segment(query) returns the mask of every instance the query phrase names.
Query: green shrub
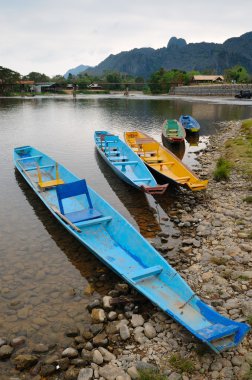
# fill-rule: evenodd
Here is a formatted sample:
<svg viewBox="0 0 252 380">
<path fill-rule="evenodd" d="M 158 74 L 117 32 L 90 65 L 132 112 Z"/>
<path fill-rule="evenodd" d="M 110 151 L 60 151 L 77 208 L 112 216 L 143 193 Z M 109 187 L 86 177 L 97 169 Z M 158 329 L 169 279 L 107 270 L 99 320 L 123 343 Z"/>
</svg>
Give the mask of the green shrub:
<svg viewBox="0 0 252 380">
<path fill-rule="evenodd" d="M 252 315 L 248 316 L 247 320 L 248 324 L 252 326 Z"/>
<path fill-rule="evenodd" d="M 252 203 L 252 196 L 247 196 L 247 197 L 243 199 L 243 201 L 248 203 Z"/>
<path fill-rule="evenodd" d="M 184 358 L 182 357 L 178 354 L 174 354 L 169 360 L 169 362 L 174 369 L 178 370 L 183 373 L 183 372 L 190 373 L 194 372 L 195 368 L 194 363 L 189 359 Z"/>
<path fill-rule="evenodd" d="M 222 157 L 220 157 L 217 162 L 216 167 L 213 174 L 214 178 L 216 181 L 227 180 L 229 179 L 232 165 L 231 164 L 231 163 Z"/>
<path fill-rule="evenodd" d="M 154 370 L 149 370 L 145 369 L 147 370 L 138 370 L 140 376 L 139 380 L 167 380 L 167 377 L 164 375 Z"/>
</svg>

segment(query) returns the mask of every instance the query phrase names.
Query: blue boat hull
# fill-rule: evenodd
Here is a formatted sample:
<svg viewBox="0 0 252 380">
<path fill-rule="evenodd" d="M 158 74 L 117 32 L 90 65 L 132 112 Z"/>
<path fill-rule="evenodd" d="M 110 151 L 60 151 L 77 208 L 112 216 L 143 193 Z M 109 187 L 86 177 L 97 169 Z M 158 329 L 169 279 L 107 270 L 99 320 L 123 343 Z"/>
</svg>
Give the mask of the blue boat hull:
<svg viewBox="0 0 252 380">
<path fill-rule="evenodd" d="M 179 121 L 183 126 L 186 131 L 190 133 L 198 133 L 200 130 L 200 126 L 199 124 L 192 116 L 188 115 L 181 115 L 179 119 Z"/>
<path fill-rule="evenodd" d="M 168 187 L 167 183 L 162 185 L 158 185 L 155 179 L 138 155 L 133 152 L 118 136 L 112 135 L 106 131 L 96 131 L 94 134 L 95 145 L 99 153 L 104 160 L 119 178 L 137 189 L 150 194 L 163 194 Z"/>
<path fill-rule="evenodd" d="M 59 205 L 55 186 L 42 192 L 38 184 L 37 166 L 39 165 L 43 180 L 53 177 L 55 161 L 37 150 L 29 146 L 14 149 L 14 160 L 16 167 L 24 178 L 55 217 L 63 226 L 106 265 L 155 304 L 185 327 L 193 334 L 208 345 L 217 353 L 235 346 L 241 341 L 249 329 L 248 325 L 230 320 L 220 315 L 200 300 L 181 277 L 139 233 L 134 227 L 93 190 L 88 187 L 94 208 L 102 214 L 100 218 L 70 225 L 58 214 Z M 65 207 L 72 211 L 78 210 L 81 206 L 88 207 L 87 201 L 79 196 L 66 200 Z M 71 183 L 80 179 L 61 165 L 58 165 L 59 174 L 64 183 Z"/>
</svg>

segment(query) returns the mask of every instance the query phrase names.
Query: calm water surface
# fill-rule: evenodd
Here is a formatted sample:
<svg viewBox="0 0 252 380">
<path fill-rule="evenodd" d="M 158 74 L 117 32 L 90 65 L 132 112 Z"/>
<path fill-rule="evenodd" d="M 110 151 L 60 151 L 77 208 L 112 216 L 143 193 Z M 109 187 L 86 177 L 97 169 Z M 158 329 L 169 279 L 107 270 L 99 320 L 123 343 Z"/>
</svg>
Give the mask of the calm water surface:
<svg viewBox="0 0 252 380">
<path fill-rule="evenodd" d="M 51 156 L 82 178 L 86 178 L 89 184 L 114 207 L 120 212 L 147 238 L 154 239 L 161 230 L 171 232 L 176 229 L 167 216 L 175 194 L 167 195 L 161 200 L 155 199 L 139 192 L 120 181 L 97 154 L 94 147 L 93 134 L 95 130 L 108 130 L 121 136 L 125 130 L 141 129 L 161 142 L 162 122 L 167 118 L 178 118 L 180 114 L 191 114 L 202 124 L 199 139 L 186 141 L 185 145 L 177 152 L 190 167 L 198 168 L 195 152 L 204 149 L 210 135 L 215 133 L 219 127 L 218 122 L 229 120 L 236 120 L 252 117 L 252 109 L 250 105 L 205 103 L 193 101 L 189 102 L 177 99 L 105 97 L 92 96 L 74 99 L 66 98 L 0 99 L 0 154 L 1 158 L 0 209 L 0 336 L 11 337 L 22 334 L 27 335 L 31 342 L 53 343 L 58 341 L 65 342 L 64 331 L 69 327 L 90 322 L 85 307 L 92 298 L 107 291 L 118 278 L 110 272 L 58 224 L 14 168 L 12 156 L 14 146 L 32 145 Z M 94 290 L 93 295 L 87 295 L 85 290 L 91 284 Z M 106 277 L 110 279 L 106 288 L 103 281 Z"/>
</svg>

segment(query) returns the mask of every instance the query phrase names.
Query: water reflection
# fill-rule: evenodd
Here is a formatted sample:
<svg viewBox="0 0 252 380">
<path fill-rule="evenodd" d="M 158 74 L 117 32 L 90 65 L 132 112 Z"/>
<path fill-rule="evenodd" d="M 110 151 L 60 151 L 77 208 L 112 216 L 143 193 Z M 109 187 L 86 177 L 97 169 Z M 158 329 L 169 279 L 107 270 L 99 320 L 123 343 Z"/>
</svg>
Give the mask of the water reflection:
<svg viewBox="0 0 252 380">
<path fill-rule="evenodd" d="M 171 143 L 162 135 L 162 141 L 164 146 L 181 160 L 183 159 L 185 152 L 186 147 L 185 146 L 185 141 L 184 141 L 177 143 Z"/>
<path fill-rule="evenodd" d="M 199 141 L 200 135 L 199 133 L 191 133 L 187 132 L 186 135 L 186 139 L 190 147 L 191 146 L 197 146 L 199 145 Z"/>
<path fill-rule="evenodd" d="M 54 217 L 30 187 L 25 181 L 16 168 L 15 170 L 15 177 L 25 197 L 34 211 L 39 220 L 41 221 L 45 229 L 56 244 L 66 256 L 71 264 L 80 272 L 81 276 L 87 280 L 91 280 L 92 285 L 95 291 L 102 292 L 102 294 L 106 294 L 108 283 L 101 288 L 99 282 L 93 282 L 94 273 L 111 272 L 107 267 L 102 264 L 98 259 L 69 233 L 65 229 L 61 224 L 56 221 Z M 114 281 L 118 280 L 117 276 L 114 274 Z M 113 284 L 113 280 L 109 284 L 109 289 Z M 113 274 L 111 278 L 113 279 Z"/>
<path fill-rule="evenodd" d="M 170 219 L 169 212 L 173 205 L 178 194 L 178 192 L 174 187 L 170 186 L 165 194 L 152 196 L 141 192 L 135 189 L 118 178 L 114 172 L 107 165 L 96 150 L 96 160 L 100 170 L 108 182 L 111 188 L 116 194 L 137 223 L 141 234 L 146 238 L 150 238 L 154 241 L 158 241 L 158 233 L 162 232 L 170 236 L 177 232 L 177 228 Z M 169 237 L 169 243 L 174 243 L 173 239 Z M 178 245 L 179 241 L 177 239 L 174 247 Z"/>
</svg>

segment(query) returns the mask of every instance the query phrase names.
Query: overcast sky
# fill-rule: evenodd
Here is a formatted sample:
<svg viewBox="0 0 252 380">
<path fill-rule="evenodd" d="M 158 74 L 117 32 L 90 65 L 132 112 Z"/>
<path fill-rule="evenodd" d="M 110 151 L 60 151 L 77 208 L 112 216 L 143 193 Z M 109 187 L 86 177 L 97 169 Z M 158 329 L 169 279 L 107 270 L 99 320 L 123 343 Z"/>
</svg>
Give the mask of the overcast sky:
<svg viewBox="0 0 252 380">
<path fill-rule="evenodd" d="M 252 12 L 252 0 L 129 0 L 0 0 L 0 66 L 8 67 L 24 75 L 32 71 L 44 73 L 50 76 L 58 74 L 63 75 L 68 69 L 73 68 L 81 64 L 93 66 L 97 65 L 109 55 L 137 48 L 145 47 L 160 48 L 166 46 L 169 39 L 173 36 L 184 39 L 188 42 L 211 42 L 222 43 L 230 37 L 235 37 L 252 30 L 251 16 Z"/>
</svg>

